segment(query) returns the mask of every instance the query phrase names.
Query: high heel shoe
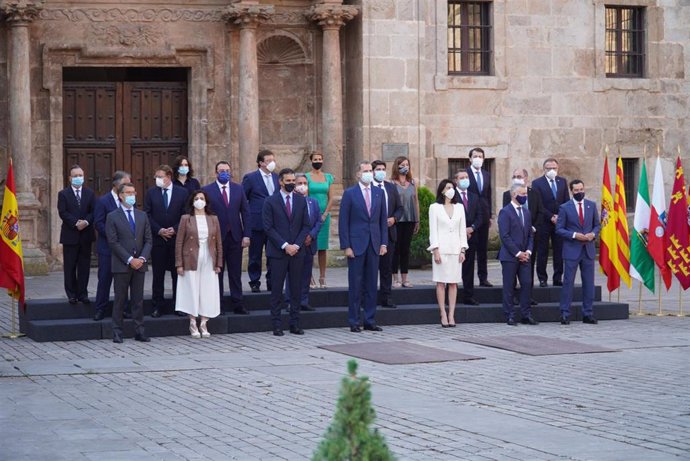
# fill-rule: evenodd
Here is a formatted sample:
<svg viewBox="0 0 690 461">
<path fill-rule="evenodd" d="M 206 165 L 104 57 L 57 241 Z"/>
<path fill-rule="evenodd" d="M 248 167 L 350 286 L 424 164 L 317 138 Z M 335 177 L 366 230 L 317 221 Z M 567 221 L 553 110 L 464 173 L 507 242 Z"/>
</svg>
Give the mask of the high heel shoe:
<svg viewBox="0 0 690 461">
<path fill-rule="evenodd" d="M 314 278 L 315 277 L 311 277 L 310 282 L 310 289 L 316 289 L 318 287 Z"/>
<path fill-rule="evenodd" d="M 207 321 L 205 320 L 200 323 L 200 325 L 201 337 L 206 338 L 208 338 L 212 335 L 208 332 L 207 327 Z"/>
<path fill-rule="evenodd" d="M 445 324 L 443 321 L 443 318 L 441 318 L 441 325 L 443 328 L 447 328 L 451 325 L 449 325 L 447 319 Z"/>
<path fill-rule="evenodd" d="M 201 335 L 197 327 L 196 319 L 191 317 L 190 321 L 189 328 L 192 338 L 197 339 L 201 338 Z"/>
<path fill-rule="evenodd" d="M 319 287 L 320 289 L 324 289 L 328 288 L 325 282 L 325 278 L 319 278 Z"/>
</svg>

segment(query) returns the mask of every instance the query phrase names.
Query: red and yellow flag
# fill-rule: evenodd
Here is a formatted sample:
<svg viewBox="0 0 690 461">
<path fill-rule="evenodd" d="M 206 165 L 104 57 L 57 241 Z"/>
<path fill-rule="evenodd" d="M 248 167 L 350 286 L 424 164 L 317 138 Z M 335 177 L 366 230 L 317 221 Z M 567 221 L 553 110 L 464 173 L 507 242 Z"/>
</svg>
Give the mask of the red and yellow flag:
<svg viewBox="0 0 690 461">
<path fill-rule="evenodd" d="M 0 218 L 0 287 L 7 288 L 8 294 L 19 301 L 20 308 L 24 307 L 25 293 L 25 285 L 23 267 L 23 257 L 21 241 L 19 233 L 19 219 L 15 185 L 13 171 L 12 160 L 10 159 Z"/>
<path fill-rule="evenodd" d="M 616 235 L 617 257 L 614 261 L 615 266 L 622 282 L 631 287 L 631 278 L 629 273 L 630 263 L 630 241 L 626 213 L 627 209 L 626 205 L 622 159 L 619 156 L 616 171 L 616 183 L 614 201 L 614 210 L 616 225 Z"/>
<path fill-rule="evenodd" d="M 602 271 L 607 277 L 607 288 L 610 293 L 620 287 L 620 278 L 615 265 L 615 261 L 617 257 L 616 232 L 616 216 L 614 212 L 614 204 L 611 190 L 610 177 L 607 158 L 605 158 L 601 202 L 601 209 L 600 218 L 601 222 L 599 263 Z"/>
<path fill-rule="evenodd" d="M 680 158 L 678 156 L 674 177 L 674 184 L 669 209 L 666 229 L 668 236 L 668 243 L 665 254 L 666 262 L 684 290 L 690 288 L 690 230 L 688 224 L 688 206 L 683 169 Z"/>
</svg>

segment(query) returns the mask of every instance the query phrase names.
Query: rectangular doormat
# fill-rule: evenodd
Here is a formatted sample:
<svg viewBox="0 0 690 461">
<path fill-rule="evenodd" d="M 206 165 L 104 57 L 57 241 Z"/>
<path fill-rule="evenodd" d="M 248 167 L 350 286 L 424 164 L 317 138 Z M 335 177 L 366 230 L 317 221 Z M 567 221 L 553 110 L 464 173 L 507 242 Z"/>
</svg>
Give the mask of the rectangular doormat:
<svg viewBox="0 0 690 461">
<path fill-rule="evenodd" d="M 420 345 L 403 341 L 394 341 L 392 342 L 378 342 L 343 344 L 327 345 L 319 346 L 319 348 L 375 362 L 394 365 L 407 364 L 484 359 L 483 357 L 473 356 L 445 350 Z"/>
<path fill-rule="evenodd" d="M 533 356 L 549 355 L 572 354 L 599 353 L 608 352 L 619 352 L 619 350 L 581 343 L 573 341 L 547 337 L 524 335 L 515 335 L 513 336 L 499 336 L 467 338 L 454 338 L 460 341 L 496 348 Z"/>
</svg>

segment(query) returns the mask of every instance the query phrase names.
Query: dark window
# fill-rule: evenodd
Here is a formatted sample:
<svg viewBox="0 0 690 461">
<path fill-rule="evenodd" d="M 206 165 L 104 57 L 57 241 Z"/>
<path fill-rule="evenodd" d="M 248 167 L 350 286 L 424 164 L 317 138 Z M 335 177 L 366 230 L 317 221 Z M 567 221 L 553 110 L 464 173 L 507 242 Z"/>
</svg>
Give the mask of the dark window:
<svg viewBox="0 0 690 461">
<path fill-rule="evenodd" d="M 606 6 L 606 46 L 605 50 L 606 56 L 606 77 L 640 78 L 644 76 L 645 41 L 644 20 L 644 8 L 638 7 Z"/>
<path fill-rule="evenodd" d="M 448 2 L 448 70 L 450 74 L 466 74 L 489 75 L 491 71 L 491 62 L 492 54 L 491 35 L 492 27 L 490 18 L 491 2 L 452 0 Z"/>
<path fill-rule="evenodd" d="M 638 178 L 639 178 L 638 165 L 638 158 L 622 158 L 623 172 L 623 178 L 625 190 L 626 208 L 626 212 L 634 212 L 635 208 L 635 202 L 637 198 Z"/>
</svg>

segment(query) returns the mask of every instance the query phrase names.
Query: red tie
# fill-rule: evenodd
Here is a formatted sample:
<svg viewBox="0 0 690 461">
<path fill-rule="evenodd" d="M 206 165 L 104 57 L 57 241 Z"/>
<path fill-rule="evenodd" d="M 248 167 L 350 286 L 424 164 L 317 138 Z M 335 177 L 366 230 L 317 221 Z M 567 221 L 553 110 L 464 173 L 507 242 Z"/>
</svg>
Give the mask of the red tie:
<svg viewBox="0 0 690 461">
<path fill-rule="evenodd" d="M 291 208 L 290 195 L 287 195 L 286 198 L 286 207 L 288 218 L 291 218 Z"/>
<path fill-rule="evenodd" d="M 468 206 L 468 203 L 466 193 L 464 190 L 462 193 L 462 196 L 463 204 L 466 210 L 467 210 Z"/>
<path fill-rule="evenodd" d="M 581 226 L 585 225 L 584 224 L 584 217 L 583 213 L 582 202 L 579 202 L 579 218 Z"/>
<path fill-rule="evenodd" d="M 227 208 L 229 205 L 229 200 L 228 195 L 226 189 L 227 186 L 222 186 L 222 194 L 225 205 Z"/>
</svg>

